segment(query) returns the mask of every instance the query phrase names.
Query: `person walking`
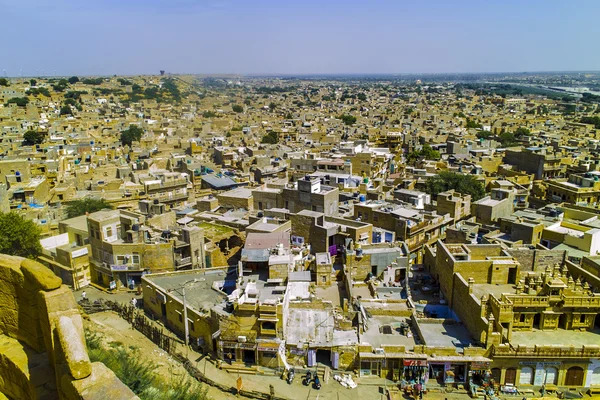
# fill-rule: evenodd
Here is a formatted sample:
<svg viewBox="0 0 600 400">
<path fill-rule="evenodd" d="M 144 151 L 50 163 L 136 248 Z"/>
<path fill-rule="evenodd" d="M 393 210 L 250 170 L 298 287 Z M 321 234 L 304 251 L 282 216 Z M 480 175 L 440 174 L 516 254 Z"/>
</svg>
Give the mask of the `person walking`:
<svg viewBox="0 0 600 400">
<path fill-rule="evenodd" d="M 134 298 L 132 298 L 131 303 L 134 308 L 136 308 L 137 304 L 137 300 Z"/>
<path fill-rule="evenodd" d="M 85 289 L 81 294 L 81 299 L 82 301 L 86 301 L 87 299 L 87 295 Z"/>
</svg>

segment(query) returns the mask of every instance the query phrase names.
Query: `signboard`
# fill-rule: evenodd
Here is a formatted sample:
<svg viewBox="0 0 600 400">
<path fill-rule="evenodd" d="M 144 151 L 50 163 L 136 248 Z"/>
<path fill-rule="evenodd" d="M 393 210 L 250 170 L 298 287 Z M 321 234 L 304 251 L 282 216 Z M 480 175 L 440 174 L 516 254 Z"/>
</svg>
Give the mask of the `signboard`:
<svg viewBox="0 0 600 400">
<path fill-rule="evenodd" d="M 404 361 L 403 359 L 403 365 L 406 366 L 427 366 L 427 360 L 420 360 L 422 359 L 414 360 L 409 360 L 405 359 Z"/>
<path fill-rule="evenodd" d="M 75 258 L 86 255 L 88 254 L 88 250 L 86 246 L 85 248 L 78 249 L 72 252 L 72 258 Z"/>
<path fill-rule="evenodd" d="M 232 348 L 234 349 L 238 347 L 238 343 L 234 342 L 224 342 L 222 341 L 218 343 L 220 344 L 222 348 Z"/>
<path fill-rule="evenodd" d="M 256 347 L 255 343 L 239 343 L 239 348 L 242 349 L 250 350 L 254 350 Z"/>
<path fill-rule="evenodd" d="M 279 349 L 279 344 L 261 344 L 263 345 L 258 345 L 257 348 L 258 351 L 269 352 L 277 352 Z"/>
<path fill-rule="evenodd" d="M 111 290 L 115 290 L 117 286 L 116 283 L 116 281 L 110 281 L 109 285 L 109 289 Z"/>
<path fill-rule="evenodd" d="M 482 370 L 489 369 L 490 367 L 490 362 L 472 362 L 471 365 L 471 370 Z"/>
<path fill-rule="evenodd" d="M 295 348 L 291 348 L 290 351 L 291 354 L 299 355 L 303 355 L 305 354 L 305 350 L 303 349 Z"/>
<path fill-rule="evenodd" d="M 128 266 L 126 265 L 111 265 L 111 270 L 116 271 L 126 271 L 128 270 Z"/>
</svg>

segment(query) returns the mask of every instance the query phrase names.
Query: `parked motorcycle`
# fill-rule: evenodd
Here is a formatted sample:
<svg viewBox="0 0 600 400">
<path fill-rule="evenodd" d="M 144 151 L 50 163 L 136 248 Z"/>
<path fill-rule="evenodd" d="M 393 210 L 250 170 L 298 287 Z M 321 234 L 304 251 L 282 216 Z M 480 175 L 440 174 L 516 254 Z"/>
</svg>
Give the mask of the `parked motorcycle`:
<svg viewBox="0 0 600 400">
<path fill-rule="evenodd" d="M 314 386 L 314 389 L 318 390 L 322 387 L 321 386 L 320 380 L 317 374 L 315 373 L 314 383 L 313 388 Z"/>
<path fill-rule="evenodd" d="M 312 375 L 311 371 L 307 371 L 307 372 L 303 379 L 303 385 L 307 386 L 310 385 L 310 384 L 312 380 Z"/>
<path fill-rule="evenodd" d="M 287 383 L 290 384 L 292 383 L 295 375 L 295 372 L 294 368 L 290 368 L 292 369 L 288 370 L 287 377 Z"/>
</svg>

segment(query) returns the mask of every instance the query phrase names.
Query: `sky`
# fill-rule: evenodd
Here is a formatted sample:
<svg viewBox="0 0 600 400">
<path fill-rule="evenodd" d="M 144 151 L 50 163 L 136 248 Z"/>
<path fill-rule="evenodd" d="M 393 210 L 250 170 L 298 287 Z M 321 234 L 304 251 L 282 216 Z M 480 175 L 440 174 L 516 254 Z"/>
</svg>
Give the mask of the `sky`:
<svg viewBox="0 0 600 400">
<path fill-rule="evenodd" d="M 0 68 L 2 75 L 15 76 L 127 75 L 157 74 L 160 69 L 172 73 L 225 74 L 342 74 L 564 71 L 600 70 L 600 0 L 594 0 L 296 0 L 0 0 Z"/>
</svg>

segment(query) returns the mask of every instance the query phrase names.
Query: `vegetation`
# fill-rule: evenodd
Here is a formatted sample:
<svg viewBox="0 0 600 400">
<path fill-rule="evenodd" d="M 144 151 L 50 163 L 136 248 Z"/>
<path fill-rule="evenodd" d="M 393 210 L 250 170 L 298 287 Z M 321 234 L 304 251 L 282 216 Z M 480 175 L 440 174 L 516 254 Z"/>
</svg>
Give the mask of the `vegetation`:
<svg viewBox="0 0 600 400">
<path fill-rule="evenodd" d="M 205 387 L 188 376 L 180 377 L 175 382 L 172 378 L 166 379 L 155 373 L 157 365 L 152 361 L 140 353 L 139 349 L 132 346 L 128 348 L 122 347 L 121 343 L 114 342 L 107 346 L 103 344 L 101 337 L 86 330 L 85 335 L 90 361 L 95 362 L 101 362 L 114 372 L 117 377 L 138 396 L 143 400 L 207 400 L 207 391 Z"/>
<path fill-rule="evenodd" d="M 40 243 L 40 228 L 32 221 L 26 219 L 14 211 L 9 213 L 0 213 L 0 253 L 5 254 L 24 257 L 34 259 L 43 251 Z"/>
<path fill-rule="evenodd" d="M 13 104 L 15 104 L 20 107 L 24 107 L 29 103 L 29 99 L 26 97 L 16 97 L 9 99 L 6 103 L 6 105 Z"/>
<path fill-rule="evenodd" d="M 52 86 L 55 91 L 58 92 L 63 92 L 67 89 L 68 85 L 68 81 L 65 79 L 60 79 L 58 83 Z"/>
<path fill-rule="evenodd" d="M 83 84 L 90 85 L 101 85 L 104 81 L 104 79 L 102 78 L 86 78 L 81 81 Z"/>
<path fill-rule="evenodd" d="M 72 218 L 83 215 L 87 213 L 92 213 L 104 209 L 113 209 L 113 206 L 104 199 L 86 198 L 81 200 L 76 200 L 70 203 L 66 209 L 68 217 Z"/>
<path fill-rule="evenodd" d="M 466 128 L 482 129 L 482 125 L 477 123 L 469 118 L 466 118 Z"/>
<path fill-rule="evenodd" d="M 424 144 L 421 150 L 414 151 L 408 154 L 407 159 L 409 163 L 413 163 L 420 158 L 431 160 L 439 160 L 441 157 L 439 151 L 433 150 L 429 144 Z"/>
<path fill-rule="evenodd" d="M 277 144 L 279 141 L 279 137 L 277 133 L 272 131 L 262 137 L 261 143 L 270 144 Z"/>
<path fill-rule="evenodd" d="M 9 81 L 5 78 L 0 78 L 0 86 L 9 86 Z"/>
<path fill-rule="evenodd" d="M 70 106 L 69 105 L 65 105 L 61 107 L 60 111 L 60 115 L 72 115 L 72 110 Z"/>
<path fill-rule="evenodd" d="M 69 84 L 74 84 L 78 82 L 79 82 L 79 78 L 77 76 L 73 76 L 69 78 L 68 81 Z"/>
<path fill-rule="evenodd" d="M 594 124 L 594 126 L 596 129 L 600 129 L 600 117 L 596 116 L 592 117 L 585 117 L 581 118 L 580 122 L 582 123 L 589 124 Z"/>
<path fill-rule="evenodd" d="M 123 145 L 127 145 L 131 146 L 134 141 L 139 141 L 143 134 L 143 130 L 136 125 L 130 125 L 128 129 L 121 132 L 120 140 Z"/>
<path fill-rule="evenodd" d="M 458 173 L 443 171 L 427 180 L 425 191 L 435 197 L 440 193 L 452 189 L 462 194 L 468 194 L 472 196 L 472 200 L 478 200 L 485 196 L 485 191 L 484 186 L 471 175 L 465 175 Z"/>
<path fill-rule="evenodd" d="M 237 113 L 242 113 L 244 111 L 243 106 L 237 104 L 233 104 L 235 105 L 232 105 L 232 110 Z"/>
<path fill-rule="evenodd" d="M 492 135 L 491 132 L 481 130 L 476 133 L 476 137 L 479 139 L 483 139 L 485 140 L 489 139 Z"/>
<path fill-rule="evenodd" d="M 338 118 L 342 120 L 344 124 L 349 125 L 354 125 L 352 124 L 356 123 L 357 119 L 356 117 L 348 114 L 343 114 L 345 115 L 340 115 Z"/>
<path fill-rule="evenodd" d="M 46 87 L 41 87 L 39 88 L 30 88 L 27 92 L 26 91 L 27 95 L 36 96 L 41 94 L 42 95 L 46 97 L 50 97 L 51 95 L 49 91 Z"/>
<path fill-rule="evenodd" d="M 28 130 L 28 131 L 24 133 L 23 137 L 24 139 L 22 144 L 28 146 L 40 144 L 44 141 L 45 136 L 44 133 L 32 130 Z"/>
<path fill-rule="evenodd" d="M 203 117 L 206 118 L 212 118 L 216 117 L 216 113 L 215 113 L 211 111 L 204 111 L 202 114 Z"/>
</svg>

